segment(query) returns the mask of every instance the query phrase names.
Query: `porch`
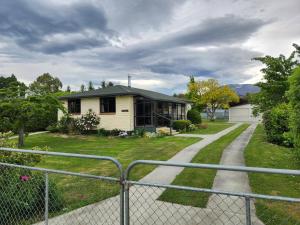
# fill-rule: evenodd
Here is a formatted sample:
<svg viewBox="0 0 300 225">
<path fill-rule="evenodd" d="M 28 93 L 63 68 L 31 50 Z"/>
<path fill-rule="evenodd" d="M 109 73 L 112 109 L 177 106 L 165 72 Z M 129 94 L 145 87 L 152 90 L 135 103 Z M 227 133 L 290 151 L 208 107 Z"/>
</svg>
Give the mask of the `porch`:
<svg viewBox="0 0 300 225">
<path fill-rule="evenodd" d="M 187 107 L 185 103 L 170 102 L 154 100 L 142 97 L 134 97 L 134 128 L 143 128 L 154 132 L 156 128 L 163 127 L 170 127 L 173 120 L 182 120 L 186 119 L 186 113 Z"/>
</svg>

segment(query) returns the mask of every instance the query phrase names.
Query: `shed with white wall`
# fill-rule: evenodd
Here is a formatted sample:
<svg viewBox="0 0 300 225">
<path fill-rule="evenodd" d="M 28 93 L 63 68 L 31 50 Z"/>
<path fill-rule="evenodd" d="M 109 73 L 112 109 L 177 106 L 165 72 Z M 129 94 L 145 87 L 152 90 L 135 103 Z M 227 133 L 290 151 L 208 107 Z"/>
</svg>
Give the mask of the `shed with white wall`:
<svg viewBox="0 0 300 225">
<path fill-rule="evenodd" d="M 243 105 L 235 106 L 230 108 L 229 111 L 229 122 L 260 122 L 262 119 L 261 115 L 258 115 L 256 118 L 253 114 L 253 105 L 249 104 L 245 104 Z"/>
</svg>

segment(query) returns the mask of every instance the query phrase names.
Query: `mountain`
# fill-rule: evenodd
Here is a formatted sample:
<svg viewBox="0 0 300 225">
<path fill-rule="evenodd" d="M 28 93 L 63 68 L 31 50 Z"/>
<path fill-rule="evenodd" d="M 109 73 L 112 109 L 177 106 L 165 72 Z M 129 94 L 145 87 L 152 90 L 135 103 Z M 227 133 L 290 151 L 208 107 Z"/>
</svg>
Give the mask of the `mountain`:
<svg viewBox="0 0 300 225">
<path fill-rule="evenodd" d="M 261 90 L 260 89 L 259 87 L 255 86 L 252 84 L 229 84 L 228 86 L 234 90 L 236 91 L 239 96 L 246 96 L 247 93 L 257 93 Z"/>
</svg>

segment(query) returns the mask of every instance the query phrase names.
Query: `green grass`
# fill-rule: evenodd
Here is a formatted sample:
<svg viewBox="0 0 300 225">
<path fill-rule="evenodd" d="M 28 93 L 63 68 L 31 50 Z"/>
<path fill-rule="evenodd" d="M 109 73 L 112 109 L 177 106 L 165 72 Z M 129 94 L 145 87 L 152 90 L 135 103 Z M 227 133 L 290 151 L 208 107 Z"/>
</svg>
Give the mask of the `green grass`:
<svg viewBox="0 0 300 225">
<path fill-rule="evenodd" d="M 262 125 L 259 125 L 256 129 L 253 136 L 246 149 L 245 156 L 247 166 L 272 168 L 291 169 L 298 170 L 300 169 L 300 165 L 296 163 L 291 149 L 268 143 Z M 300 198 L 300 177 L 279 175 L 251 173 L 249 175 L 251 188 L 253 192 L 261 194 L 274 195 Z M 285 220 L 284 224 L 296 224 L 300 223 L 300 204 L 292 204 L 286 202 L 259 200 L 256 203 L 257 216 L 267 225 L 273 225 L 282 224 Z"/>
<path fill-rule="evenodd" d="M 203 123 L 201 124 L 205 125 L 206 123 L 207 127 L 208 128 L 203 128 L 188 132 L 184 132 L 186 133 L 195 134 L 214 134 L 219 132 L 223 130 L 232 126 L 233 124 L 234 123 L 229 123 L 226 121 L 203 121 Z"/>
<path fill-rule="evenodd" d="M 196 155 L 192 161 L 194 163 L 215 164 L 219 164 L 222 154 L 224 149 L 246 129 L 250 125 L 244 124 L 239 127 L 228 134 L 215 141 L 204 148 Z M 216 170 L 196 169 L 186 168 L 178 175 L 172 184 L 202 188 L 212 188 L 214 178 L 216 174 Z M 209 198 L 209 194 L 205 193 L 186 191 L 181 191 L 173 189 L 168 189 L 160 196 L 160 200 L 169 202 L 198 207 L 205 207 Z"/>
<path fill-rule="evenodd" d="M 199 138 L 168 137 L 145 139 L 147 138 L 116 138 L 93 136 L 71 136 L 52 134 L 43 134 L 27 137 L 24 148 L 29 149 L 35 146 L 41 147 L 46 146 L 50 147 L 49 151 L 108 156 L 114 157 L 119 160 L 124 168 L 132 161 L 140 159 L 167 160 L 184 148 L 200 140 Z M 70 210 L 76 208 L 104 199 L 117 194 L 119 188 L 118 184 L 96 180 L 72 176 L 60 175 L 53 175 L 52 173 L 51 177 L 57 185 L 59 190 L 62 194 L 66 203 L 66 210 Z M 105 161 L 75 158 L 56 157 L 50 156 L 44 156 L 41 161 L 37 166 L 39 167 L 48 168 L 106 176 L 118 176 L 118 172 L 116 168 L 112 163 Z M 136 179 L 140 179 L 156 167 L 153 166 L 140 166 L 131 173 L 131 178 Z"/>
</svg>

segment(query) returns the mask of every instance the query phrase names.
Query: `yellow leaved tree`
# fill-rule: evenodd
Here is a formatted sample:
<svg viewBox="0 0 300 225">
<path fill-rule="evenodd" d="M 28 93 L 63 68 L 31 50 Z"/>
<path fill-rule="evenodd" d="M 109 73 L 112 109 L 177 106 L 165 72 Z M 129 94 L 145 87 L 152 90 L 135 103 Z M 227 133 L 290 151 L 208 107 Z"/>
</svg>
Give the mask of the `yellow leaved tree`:
<svg viewBox="0 0 300 225">
<path fill-rule="evenodd" d="M 207 80 L 199 81 L 191 80 L 188 85 L 188 95 L 193 102 L 198 105 L 205 105 L 208 117 L 210 120 L 214 120 L 216 110 L 221 108 L 225 109 L 229 108 L 229 102 L 239 102 L 239 98 L 235 91 L 230 88 L 229 86 L 225 85 L 220 85 L 217 80 L 213 79 L 209 79 Z"/>
</svg>

